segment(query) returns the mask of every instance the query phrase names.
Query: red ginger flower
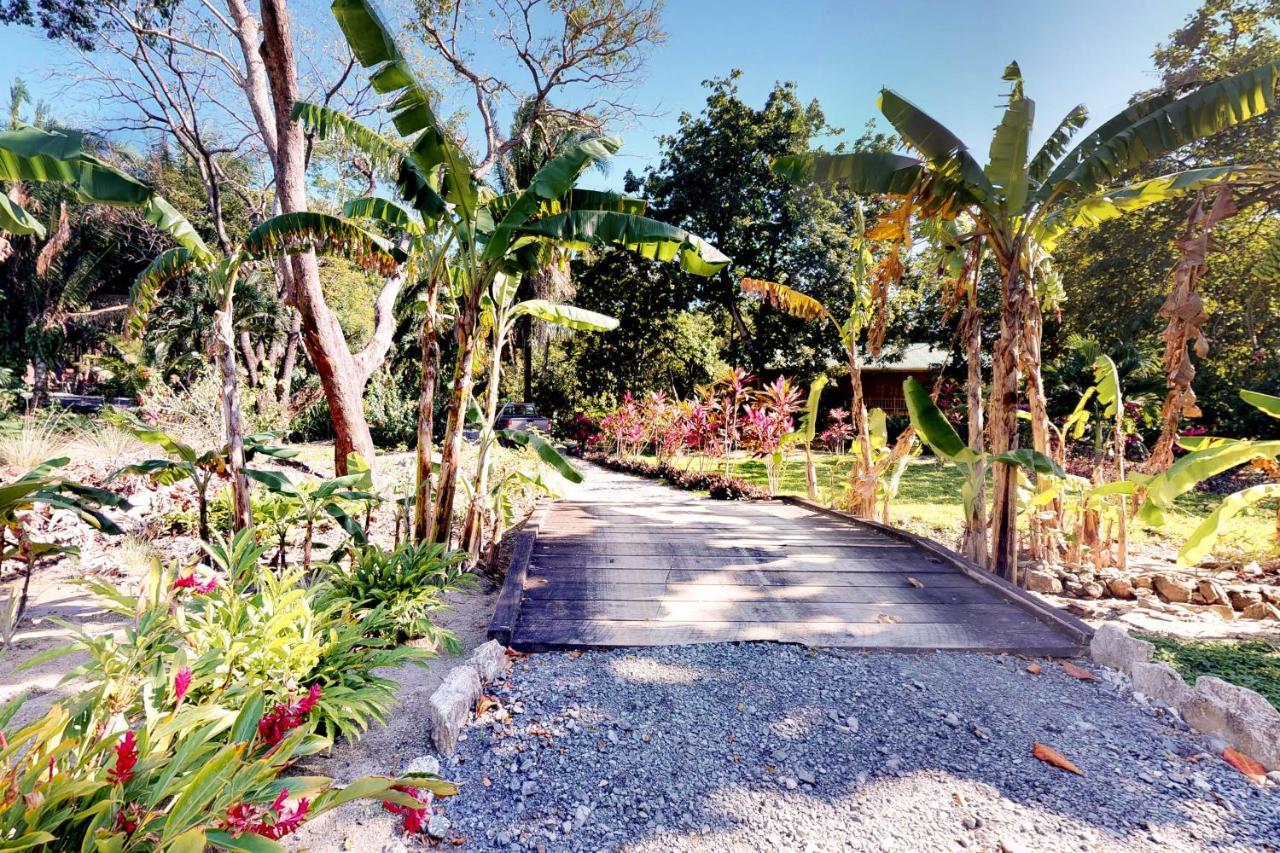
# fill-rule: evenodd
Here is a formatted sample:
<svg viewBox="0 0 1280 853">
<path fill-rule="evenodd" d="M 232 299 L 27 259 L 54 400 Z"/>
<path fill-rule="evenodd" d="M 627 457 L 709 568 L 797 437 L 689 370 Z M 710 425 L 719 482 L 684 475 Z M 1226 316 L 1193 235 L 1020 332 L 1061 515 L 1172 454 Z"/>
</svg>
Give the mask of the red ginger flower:
<svg viewBox="0 0 1280 853">
<path fill-rule="evenodd" d="M 300 700 L 278 703 L 258 722 L 258 735 L 269 746 L 275 746 L 291 731 L 301 725 L 317 703 L 322 694 L 321 688 L 317 685 L 312 685 L 307 695 Z"/>
<path fill-rule="evenodd" d="M 115 747 L 113 747 L 116 756 L 114 766 L 108 770 L 107 776 L 113 784 L 126 784 L 135 776 L 133 771 L 139 757 L 135 735 L 130 729 Z"/>
<path fill-rule="evenodd" d="M 174 697 L 175 705 L 180 704 L 188 691 L 192 680 L 192 674 L 189 667 L 183 666 L 176 673 L 174 677 L 173 684 Z"/>
<path fill-rule="evenodd" d="M 304 821 L 310 807 L 310 802 L 307 798 L 300 799 L 295 807 L 291 809 L 285 808 L 285 802 L 288 798 L 289 791 L 286 787 L 279 794 L 271 806 L 265 809 L 246 802 L 242 802 L 231 807 L 221 823 L 222 828 L 230 831 L 235 838 L 245 834 L 253 834 L 269 839 L 276 840 L 296 831 Z"/>
<path fill-rule="evenodd" d="M 146 814 L 145 810 L 141 804 L 131 802 L 117 810 L 113 824 L 115 831 L 122 832 L 127 835 L 135 832 L 144 820 Z"/>
<path fill-rule="evenodd" d="M 389 801 L 383 801 L 382 805 L 386 811 L 403 816 L 403 827 L 406 832 L 411 833 L 419 832 L 425 829 L 430 819 L 430 808 L 433 798 L 431 791 L 421 791 L 417 788 L 404 785 L 394 785 L 392 789 L 409 795 L 423 803 L 422 807 L 416 808 Z"/>
<path fill-rule="evenodd" d="M 172 584 L 173 590 L 189 589 L 193 590 L 196 594 L 208 594 L 218 587 L 218 577 L 215 575 L 202 582 L 198 581 L 194 571 L 186 575 L 177 577 Z"/>
</svg>

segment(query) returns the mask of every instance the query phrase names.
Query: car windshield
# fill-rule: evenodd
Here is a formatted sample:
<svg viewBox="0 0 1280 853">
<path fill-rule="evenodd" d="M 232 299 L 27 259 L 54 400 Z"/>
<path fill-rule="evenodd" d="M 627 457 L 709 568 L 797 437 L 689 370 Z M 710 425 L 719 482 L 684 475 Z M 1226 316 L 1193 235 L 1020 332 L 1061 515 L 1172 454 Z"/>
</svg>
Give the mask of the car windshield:
<svg viewBox="0 0 1280 853">
<path fill-rule="evenodd" d="M 504 415 L 507 417 L 528 417 L 537 416 L 536 407 L 532 404 L 514 404 L 506 404 Z"/>
</svg>

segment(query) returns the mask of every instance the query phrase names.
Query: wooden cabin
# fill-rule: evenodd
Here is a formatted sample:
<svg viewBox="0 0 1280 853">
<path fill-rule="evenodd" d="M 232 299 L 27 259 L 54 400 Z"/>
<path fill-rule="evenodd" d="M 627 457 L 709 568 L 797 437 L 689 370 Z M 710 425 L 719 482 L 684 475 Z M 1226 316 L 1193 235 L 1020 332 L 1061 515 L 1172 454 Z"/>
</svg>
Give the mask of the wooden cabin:
<svg viewBox="0 0 1280 853">
<path fill-rule="evenodd" d="M 867 408 L 881 408 L 889 415 L 907 415 L 902 383 L 909 377 L 913 377 L 927 387 L 931 387 L 935 377 L 946 361 L 947 351 L 922 343 L 914 343 L 898 348 L 886 348 L 880 358 L 866 359 L 862 371 L 862 380 Z"/>
</svg>

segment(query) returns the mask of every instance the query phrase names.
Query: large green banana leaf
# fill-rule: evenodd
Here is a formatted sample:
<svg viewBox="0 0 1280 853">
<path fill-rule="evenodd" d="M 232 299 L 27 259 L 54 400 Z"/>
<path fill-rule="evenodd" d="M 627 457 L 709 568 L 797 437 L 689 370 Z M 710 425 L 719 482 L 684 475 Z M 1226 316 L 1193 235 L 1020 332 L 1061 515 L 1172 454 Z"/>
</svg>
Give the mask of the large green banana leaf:
<svg viewBox="0 0 1280 853">
<path fill-rule="evenodd" d="M 1167 105 L 1175 99 L 1175 94 L 1168 92 L 1163 92 L 1131 105 L 1105 122 L 1096 130 L 1089 134 L 1068 153 L 1054 164 L 1033 197 L 1035 202 L 1044 201 L 1076 166 L 1119 132 Z"/>
<path fill-rule="evenodd" d="M 914 377 L 904 381 L 904 394 L 911 422 L 927 445 L 942 459 L 962 464 L 975 464 L 979 459 L 979 454 L 966 444 L 930 397 L 929 392 Z"/>
<path fill-rule="evenodd" d="M 729 265 L 730 259 L 716 248 L 699 237 L 679 228 L 649 218 L 610 211 L 575 210 L 527 223 L 518 230 L 523 234 L 548 238 L 570 250 L 609 245 L 621 246 L 646 258 L 662 261 L 677 260 L 683 269 L 695 275 L 712 276 Z"/>
<path fill-rule="evenodd" d="M 1234 442 L 1212 446 L 1189 453 L 1177 461 L 1168 470 L 1152 479 L 1148 489 L 1147 497 L 1137 515 L 1139 520 L 1153 527 L 1163 522 L 1163 511 L 1171 507 L 1177 497 L 1189 491 L 1205 479 L 1256 459 L 1280 455 L 1280 440 L 1249 442 Z"/>
<path fill-rule="evenodd" d="M 1169 102 L 1115 133 L 1061 178 L 1084 192 L 1103 185 L 1181 147 L 1247 121 L 1273 109 L 1275 105 L 1277 85 L 1280 81 L 1280 61 L 1275 61 L 1203 86 L 1186 96 Z"/>
<path fill-rule="evenodd" d="M 444 209 L 444 200 L 455 205 L 455 213 L 464 222 L 473 221 L 478 205 L 478 187 L 466 156 L 436 112 L 427 89 L 418 82 L 407 60 L 397 46 L 391 33 L 369 0 L 334 0 L 331 9 L 357 61 L 370 72 L 370 83 L 378 94 L 394 96 L 388 109 L 400 136 L 413 139 L 410 155 L 422 175 L 430 175 L 440 166 L 444 170 L 441 193 L 429 202 L 437 213 Z M 429 194 L 420 185 L 417 189 L 425 204 Z"/>
<path fill-rule="evenodd" d="M 276 215 L 260 224 L 247 235 L 242 249 L 249 258 L 261 259 L 280 254 L 293 254 L 313 250 L 319 253 L 341 255 L 367 269 L 376 271 L 383 275 L 390 275 L 404 256 L 388 241 L 348 221 L 323 213 L 312 211 L 300 211 Z"/>
<path fill-rule="evenodd" d="M 509 205 L 486 243 L 484 255 L 489 261 L 496 261 L 504 256 L 515 238 L 515 230 L 532 218 L 543 203 L 559 199 L 569 192 L 582 174 L 593 165 L 608 159 L 620 149 L 621 141 L 614 137 L 595 137 L 577 143 L 564 152 L 552 158 L 539 169 L 513 204 Z"/>
<path fill-rule="evenodd" d="M 1088 120 L 1088 110 L 1081 103 L 1070 110 L 1042 145 L 1028 166 L 1028 177 L 1037 186 L 1041 185 L 1064 155 L 1066 147 L 1075 134 Z"/>
<path fill-rule="evenodd" d="M 511 442 L 520 446 L 532 448 L 541 460 L 553 468 L 568 481 L 576 484 L 583 481 L 582 475 L 560 454 L 558 450 L 535 433 L 524 431 L 505 429 L 497 431 L 499 435 Z"/>
<path fill-rule="evenodd" d="M 133 337 L 141 334 L 161 290 L 170 282 L 206 266 L 206 262 L 198 255 L 185 247 L 180 246 L 162 252 L 138 275 L 131 286 L 125 323 L 126 334 Z M 165 447 L 172 452 L 178 452 L 172 448 Z"/>
<path fill-rule="evenodd" d="M 1194 566 L 1212 551 L 1226 523 L 1246 508 L 1268 498 L 1280 498 L 1280 484 L 1268 483 L 1247 488 L 1227 496 L 1217 508 L 1197 526 L 1179 552 L 1178 563 L 1185 565 Z"/>
<path fill-rule="evenodd" d="M 1097 357 L 1093 367 L 1098 400 L 1104 407 L 1103 415 L 1108 418 L 1114 418 L 1123 405 L 1122 394 L 1118 370 L 1113 360 L 1104 354 Z"/>
<path fill-rule="evenodd" d="M 1239 393 L 1241 398 L 1273 418 L 1280 418 L 1280 397 L 1270 395 L 1254 391 L 1242 389 Z"/>
<path fill-rule="evenodd" d="M 923 155 L 935 168 L 963 186 L 968 195 L 977 203 L 988 203 L 995 195 L 995 190 L 982 168 L 968 151 L 966 145 L 946 127 L 892 90 L 882 89 L 876 105 L 908 144 Z"/>
<path fill-rule="evenodd" d="M 984 170 L 985 177 L 1003 197 L 1003 206 L 1007 218 L 1021 213 L 1026 202 L 1028 191 L 1028 173 L 1029 139 L 1034 120 L 1035 106 L 1034 101 L 1024 97 L 1022 76 L 1016 61 L 1006 68 L 1003 78 L 1013 84 L 1001 122 L 996 128 L 990 147 L 988 163 Z"/>
<path fill-rule="evenodd" d="M 0 191 L 0 231 L 20 236 L 34 235 L 42 240 L 46 234 L 46 230 L 43 224 L 5 194 Z"/>
<path fill-rule="evenodd" d="M 799 433 L 799 440 L 805 444 L 811 444 L 816 438 L 820 404 L 822 392 L 829 380 L 827 374 L 820 374 L 810 383 L 807 400 L 801 421 Z"/>
<path fill-rule="evenodd" d="M 379 222 L 415 235 L 424 234 L 424 229 L 417 215 L 407 208 L 392 200 L 377 196 L 369 196 L 349 200 L 343 206 L 343 216 L 352 219 L 365 219 Z"/>
<path fill-rule="evenodd" d="M 575 188 L 557 198 L 541 200 L 536 211 L 528 218 L 538 219 L 572 210 L 604 210 L 643 216 L 647 210 L 647 200 L 606 191 Z M 477 231 L 482 234 L 491 233 L 495 226 L 521 197 L 522 193 L 514 192 L 500 195 L 483 204 L 477 217 Z"/>
<path fill-rule="evenodd" d="M 1182 171 L 1138 182 L 1091 196 L 1054 212 L 1038 222 L 1032 230 L 1032 237 L 1047 251 L 1052 251 L 1063 234 L 1076 227 L 1092 227 L 1134 211 L 1199 190 L 1228 179 L 1233 175 L 1247 172 L 1248 167 L 1220 166 Z"/>
<path fill-rule="evenodd" d="M 301 123 L 305 129 L 320 139 L 342 142 L 368 156 L 377 169 L 393 176 L 397 173 L 406 153 L 402 146 L 344 113 L 329 106 L 299 100 L 293 106 L 290 119 Z"/>
<path fill-rule="evenodd" d="M 620 321 L 610 316 L 574 306 L 555 303 L 544 299 L 530 299 L 517 304 L 512 310 L 512 316 L 528 315 L 550 324 L 581 331 L 603 332 L 612 330 L 618 327 Z"/>
<path fill-rule="evenodd" d="M 1028 472 L 1033 472 L 1037 474 L 1050 474 L 1065 480 L 1068 475 L 1055 461 L 1046 455 L 1031 448 L 1021 448 L 992 456 L 991 461 L 1016 466 Z"/>
<path fill-rule="evenodd" d="M 914 158 L 889 152 L 870 151 L 845 154 L 811 154 L 789 155 L 776 158 L 772 167 L 775 173 L 794 183 L 811 180 L 820 185 L 841 185 L 858 194 L 865 195 L 885 194 L 894 195 L 906 195 L 914 190 L 925 171 L 920 161 Z"/>
</svg>

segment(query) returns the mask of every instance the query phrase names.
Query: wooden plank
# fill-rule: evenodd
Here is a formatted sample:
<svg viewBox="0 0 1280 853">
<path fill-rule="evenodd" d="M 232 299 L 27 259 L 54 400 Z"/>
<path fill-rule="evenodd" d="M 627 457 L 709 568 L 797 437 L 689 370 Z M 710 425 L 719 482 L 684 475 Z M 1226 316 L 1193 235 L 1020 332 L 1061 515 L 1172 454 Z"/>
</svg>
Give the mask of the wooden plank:
<svg viewBox="0 0 1280 853">
<path fill-rule="evenodd" d="M 541 538 L 535 546 L 535 556 L 552 553 L 558 556 L 589 555 L 624 556 L 668 556 L 693 553 L 731 557 L 754 556 L 777 556 L 794 553 L 803 554 L 807 552 L 836 556 L 883 557 L 916 553 L 910 545 L 898 543 L 886 544 L 878 541 L 861 544 L 782 544 L 775 546 L 762 545 L 746 547 L 718 546 L 707 543 L 688 543 L 667 541 L 654 536 L 647 542 L 631 543 L 614 543 L 606 535 L 590 539 L 553 543 Z"/>
<path fill-rule="evenodd" d="M 597 531 L 575 531 L 549 530 L 539 536 L 540 543 L 547 547 L 559 548 L 579 543 L 603 540 L 615 545 L 628 547 L 659 542 L 688 546 L 764 548 L 829 547 L 858 547 L 873 546 L 901 548 L 899 544 L 887 540 L 878 534 L 860 535 L 843 532 L 824 534 L 799 533 L 792 530 L 764 530 L 754 527 L 749 530 L 712 532 L 706 531 L 669 529 L 647 532 L 621 532 L 610 527 Z"/>
<path fill-rule="evenodd" d="M 903 572 L 843 571 L 819 572 L 779 569 L 772 570 L 649 568 L 634 568 L 613 570 L 603 573 L 599 570 L 584 570 L 579 568 L 530 564 L 526 588 L 531 587 L 536 580 L 555 581 L 592 580 L 616 583 L 649 583 L 666 582 L 753 585 L 795 585 L 873 587 L 881 586 L 903 587 L 908 585 Z M 950 572 L 931 575 L 921 579 L 930 587 L 972 587 L 974 582 L 959 573 Z"/>
<path fill-rule="evenodd" d="M 533 565 L 549 567 L 560 567 L 589 570 L 643 569 L 647 568 L 768 571 L 772 570 L 826 572 L 897 572 L 901 574 L 962 574 L 943 562 L 927 562 L 908 552 L 900 558 L 852 559 L 847 557 L 839 558 L 819 554 L 799 555 L 757 555 L 739 556 L 704 554 L 640 555 L 609 556 L 594 554 L 564 554 L 548 551 L 532 556 Z"/>
<path fill-rule="evenodd" d="M 536 509 L 523 530 L 518 534 L 509 563 L 507 574 L 497 600 L 487 633 L 488 637 L 509 646 L 518 615 L 532 552 L 538 533 L 540 523 L 546 518 L 546 505 Z"/>
<path fill-rule="evenodd" d="M 788 622 L 745 623 L 702 620 L 695 622 L 643 622 L 612 620 L 578 620 L 570 621 L 531 619 L 524 613 L 513 636 L 513 645 L 519 649 L 570 648 L 613 646 L 641 646 L 742 641 L 794 642 L 817 646 L 867 648 L 906 651 L 943 649 L 1026 653 L 1040 655 L 1075 655 L 1079 649 L 1061 634 L 1035 622 L 1013 628 L 1001 626 L 988 628 L 947 624 L 819 624 Z"/>
<path fill-rule="evenodd" d="M 953 605 L 912 603 L 892 603 L 872 604 L 825 601 L 744 601 L 710 602 L 699 597 L 686 599 L 640 600 L 541 600 L 527 611 L 540 621 L 614 620 L 671 623 L 687 623 L 710 619 L 720 622 L 748 623 L 867 624 L 942 624 L 965 625 L 979 630 L 990 627 L 1017 627 L 1029 624 L 1024 615 L 1010 602 Z"/>
<path fill-rule="evenodd" d="M 707 582 L 678 582 L 620 583 L 593 580 L 553 581 L 534 577 L 525 582 L 524 596 L 526 601 L 565 600 L 655 601 L 666 598 L 683 599 L 693 598 L 710 603 L 733 601 L 796 601 L 811 600 L 871 604 L 904 603 L 942 604 L 995 603 L 1003 600 L 991 591 L 969 585 L 957 587 L 934 586 L 918 589 L 903 582 L 900 586 L 830 586 L 791 584 L 724 584 L 709 578 Z"/>
</svg>

